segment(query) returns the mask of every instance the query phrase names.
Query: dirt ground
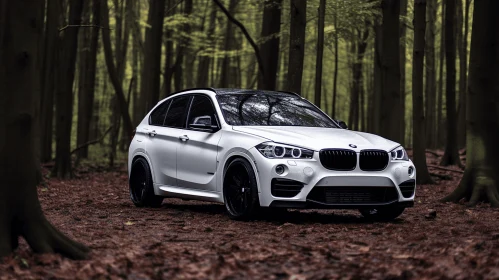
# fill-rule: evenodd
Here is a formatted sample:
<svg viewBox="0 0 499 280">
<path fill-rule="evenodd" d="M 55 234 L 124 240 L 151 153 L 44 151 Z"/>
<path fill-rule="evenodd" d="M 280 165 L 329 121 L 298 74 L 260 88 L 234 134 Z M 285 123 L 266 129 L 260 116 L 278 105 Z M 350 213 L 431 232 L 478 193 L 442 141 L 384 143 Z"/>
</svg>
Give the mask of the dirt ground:
<svg viewBox="0 0 499 280">
<path fill-rule="evenodd" d="M 499 211 L 486 205 L 470 208 L 462 204 L 441 203 L 437 201 L 456 187 L 461 174 L 433 169 L 431 171 L 450 178 L 435 185 L 418 186 L 415 207 L 407 209 L 401 217 L 391 223 L 370 223 L 353 210 L 291 210 L 279 217 L 269 217 L 249 222 L 232 221 L 225 215 L 223 205 L 166 198 L 161 209 L 138 209 L 129 200 L 126 170 L 114 171 L 87 167 L 78 170 L 76 179 L 65 181 L 50 179 L 47 187 L 39 187 L 40 201 L 48 219 L 69 236 L 89 246 L 92 250 L 88 260 L 72 261 L 55 254 L 33 255 L 24 241 L 17 253 L 0 263 L 0 279 L 92 279 L 238 279 L 242 278 L 289 279 L 422 279 L 499 279 Z M 430 155 L 429 164 L 436 164 L 437 159 Z"/>
</svg>

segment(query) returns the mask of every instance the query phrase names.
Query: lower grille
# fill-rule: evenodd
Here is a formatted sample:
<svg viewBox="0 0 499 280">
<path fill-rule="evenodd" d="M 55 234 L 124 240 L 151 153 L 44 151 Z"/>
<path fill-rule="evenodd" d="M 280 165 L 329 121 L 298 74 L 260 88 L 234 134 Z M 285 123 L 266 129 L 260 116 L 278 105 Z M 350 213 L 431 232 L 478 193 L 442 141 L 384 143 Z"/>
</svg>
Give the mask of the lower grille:
<svg viewBox="0 0 499 280">
<path fill-rule="evenodd" d="M 364 150 L 360 152 L 359 159 L 359 166 L 361 170 L 366 171 L 381 171 L 385 169 L 388 164 L 389 159 L 387 151 L 375 150 Z"/>
<path fill-rule="evenodd" d="M 356 152 L 352 150 L 340 149 L 324 149 L 319 152 L 320 161 L 324 167 L 331 170 L 346 171 L 355 170 L 357 163 L 357 156 Z"/>
<path fill-rule="evenodd" d="M 412 179 L 399 184 L 399 187 L 403 197 L 405 198 L 409 198 L 413 196 L 415 191 L 416 184 L 414 179 Z"/>
<path fill-rule="evenodd" d="M 271 182 L 271 194 L 276 197 L 283 197 L 288 198 L 296 196 L 302 189 L 304 185 L 300 182 L 288 179 L 274 178 Z"/>
<path fill-rule="evenodd" d="M 398 194 L 395 187 L 314 187 L 307 197 L 307 200 L 310 200 L 326 204 L 377 204 L 393 202 L 398 199 Z"/>
</svg>

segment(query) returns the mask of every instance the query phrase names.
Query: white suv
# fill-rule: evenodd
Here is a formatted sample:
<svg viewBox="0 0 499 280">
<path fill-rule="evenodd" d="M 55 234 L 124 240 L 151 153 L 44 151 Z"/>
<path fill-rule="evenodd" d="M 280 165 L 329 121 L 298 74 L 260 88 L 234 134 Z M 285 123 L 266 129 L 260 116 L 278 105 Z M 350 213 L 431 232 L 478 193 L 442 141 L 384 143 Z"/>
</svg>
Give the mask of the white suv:
<svg viewBox="0 0 499 280">
<path fill-rule="evenodd" d="M 260 208 L 358 208 L 364 217 L 380 220 L 394 219 L 414 203 L 416 170 L 403 148 L 397 143 L 372 134 L 347 130 L 344 122 L 337 122 L 305 99 L 294 93 L 231 89 L 193 89 L 177 93 L 159 102 L 138 126 L 129 150 L 129 188 L 132 201 L 136 206 L 159 207 L 164 197 L 172 197 L 224 203 L 230 217 L 236 219 L 248 219 Z"/>
</svg>

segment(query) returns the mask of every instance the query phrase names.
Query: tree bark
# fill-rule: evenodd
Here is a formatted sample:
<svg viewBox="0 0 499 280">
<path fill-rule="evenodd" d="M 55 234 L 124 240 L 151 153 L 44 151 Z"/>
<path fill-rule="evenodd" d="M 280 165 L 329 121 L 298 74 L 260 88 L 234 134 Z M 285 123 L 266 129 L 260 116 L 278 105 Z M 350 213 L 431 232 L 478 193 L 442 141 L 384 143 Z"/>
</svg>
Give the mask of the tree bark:
<svg viewBox="0 0 499 280">
<path fill-rule="evenodd" d="M 458 148 L 465 147 L 466 143 L 466 101 L 467 79 L 468 55 L 467 51 L 468 45 L 469 13 L 471 2 L 471 0 L 465 0 L 464 17 L 464 23 L 463 20 L 463 8 L 462 1 L 458 1 L 457 9 L 458 25 L 458 36 L 457 40 L 459 59 L 459 103 L 458 108 L 457 133 Z"/>
<path fill-rule="evenodd" d="M 204 55 L 199 58 L 199 65 L 197 75 L 197 80 L 196 87 L 207 87 L 210 85 L 209 80 L 209 73 L 210 65 L 214 60 L 207 54 Z M 214 32 L 215 34 L 217 9 L 215 5 L 212 5 L 209 18 L 208 28 L 202 32 L 206 32 L 208 42 L 211 44 L 209 48 L 214 47 L 213 38 Z M 230 22 L 227 24 L 231 24 Z"/>
<path fill-rule="evenodd" d="M 374 29 L 375 33 L 374 48 L 374 67 L 373 71 L 374 87 L 374 98 L 373 102 L 374 104 L 371 117 L 373 120 L 373 131 L 376 135 L 381 133 L 381 112 L 383 111 L 382 104 L 383 97 L 382 76 L 382 49 L 383 39 L 382 41 L 383 33 L 382 26 L 378 20 L 376 20 Z"/>
<path fill-rule="evenodd" d="M 177 47 L 177 51 L 175 63 L 173 67 L 175 87 L 175 91 L 181 91 L 184 87 L 184 80 L 183 69 L 184 61 L 190 40 L 190 37 L 183 37 L 183 39 L 179 42 L 179 46 Z M 192 0 L 184 0 L 184 8 L 183 13 L 185 17 L 189 17 L 192 14 L 193 6 Z M 191 30 L 191 26 L 190 23 L 185 23 L 182 27 L 184 33 L 189 34 Z"/>
<path fill-rule="evenodd" d="M 334 120 L 336 118 L 336 114 L 337 92 L 337 88 L 339 60 L 339 43 L 338 22 L 338 13 L 337 9 L 338 7 L 336 5 L 336 8 L 333 15 L 334 17 L 334 26 L 335 30 L 334 35 L 334 66 L 333 87 L 332 108 L 332 112 L 331 116 Z"/>
<path fill-rule="evenodd" d="M 399 0 L 382 0 L 382 11 L 383 15 L 382 32 L 381 77 L 382 86 L 381 95 L 381 105 L 384 109 L 380 110 L 381 117 L 380 120 L 380 135 L 391 140 L 398 142 L 402 142 L 401 135 L 401 123 L 403 122 L 401 109 L 400 78 L 400 49 L 399 26 L 400 3 Z"/>
<path fill-rule="evenodd" d="M 426 69 L 426 90 L 425 109 L 426 131 L 426 146 L 429 148 L 436 148 L 436 114 L 436 98 L 437 94 L 436 69 L 436 56 L 435 47 L 436 29 L 437 7 L 436 1 L 429 1 L 427 4 L 427 15 L 426 40 L 425 54 L 426 64 L 425 71 Z"/>
<path fill-rule="evenodd" d="M 455 86 L 456 82 L 456 47 L 454 34 L 456 7 L 456 0 L 446 0 L 445 19 L 445 39 L 446 61 L 446 111 L 447 123 L 446 127 L 447 131 L 447 135 L 444 155 L 440 163 L 441 166 L 454 165 L 461 165 L 459 156 L 456 136 L 457 136 L 456 102 L 455 98 L 456 94 Z"/>
<path fill-rule="evenodd" d="M 426 15 L 426 0 L 414 0 L 414 39 L 413 62 L 412 85 L 412 90 L 413 94 L 412 98 L 413 114 L 413 159 L 417 172 L 417 184 L 432 184 L 433 181 L 430 175 L 426 164 L 425 141 L 425 136 L 426 132 L 425 127 L 425 119 L 423 107 L 423 93 L 425 41 Z"/>
<path fill-rule="evenodd" d="M 160 81 L 161 57 L 162 34 L 163 30 L 163 23 L 165 7 L 165 0 L 152 0 L 149 7 L 148 22 L 151 28 L 146 28 L 144 47 L 144 59 L 141 76 L 140 97 L 145 99 L 145 108 L 141 108 L 142 116 L 156 105 L 159 100 Z"/>
<path fill-rule="evenodd" d="M 262 28 L 261 37 L 264 40 L 260 47 L 260 54 L 263 62 L 264 74 L 260 73 L 258 81 L 258 88 L 260 89 L 275 90 L 276 86 L 276 76 L 278 67 L 279 49 L 279 36 L 281 25 L 281 6 L 282 0 L 265 0 L 264 7 Z"/>
<path fill-rule="evenodd" d="M 80 73 L 79 89 L 78 104 L 78 116 L 77 139 L 77 146 L 87 143 L 90 139 L 90 123 L 93 113 L 95 89 L 98 42 L 100 28 L 87 28 L 85 34 L 89 34 L 89 37 L 84 36 L 85 40 L 89 40 L 88 44 L 82 52 L 81 59 L 82 59 L 81 63 L 86 66 L 80 69 L 83 73 Z M 92 3 L 92 24 L 96 26 L 100 25 L 99 3 L 98 0 L 94 0 Z M 88 146 L 78 150 L 78 156 L 85 159 L 88 155 Z"/>
<path fill-rule="evenodd" d="M 0 84 L 7 94 L 0 94 L 0 152 L 0 258 L 9 255 L 18 247 L 18 238 L 23 237 L 35 253 L 48 253 L 57 252 L 69 257 L 77 259 L 85 258 L 88 251 L 86 247 L 71 240 L 50 224 L 44 216 L 38 199 L 36 187 L 36 168 L 34 131 L 36 123 L 35 116 L 36 107 L 40 105 L 38 92 L 40 75 L 36 61 L 39 54 L 39 41 L 41 37 L 43 22 L 43 7 L 39 1 L 11 1 L 0 2 L 0 71 Z"/>
<path fill-rule="evenodd" d="M 232 55 L 231 53 L 235 48 L 235 36 L 232 23 L 229 21 L 227 21 L 223 45 L 223 51 L 225 51 L 225 55 L 222 59 L 222 63 L 219 86 L 222 88 L 234 87 L 233 83 L 234 81 L 234 75 L 237 74 L 233 72 L 231 68 Z M 238 0 L 230 0 L 228 10 L 231 15 L 235 14 L 237 6 Z"/>
<path fill-rule="evenodd" d="M 490 202 L 492 206 L 499 208 L 499 163 L 497 159 L 499 155 L 499 147 L 497 143 L 499 139 L 499 27 L 499 18 L 497 14 L 499 7 L 499 1 L 493 0 L 476 0 L 474 6 L 470 60 L 469 79 L 468 83 L 466 120 L 467 126 L 467 162 L 465 172 L 458 187 L 448 196 L 442 200 L 457 202 L 464 198 L 469 201 L 468 204 L 472 206 L 481 201 Z"/>
<path fill-rule="evenodd" d="M 357 30 L 357 36 L 356 41 L 352 44 L 356 45 L 354 54 L 355 56 L 354 60 L 352 63 L 352 91 L 350 105 L 349 124 L 353 130 L 359 130 L 360 128 L 359 124 L 361 119 L 360 116 L 362 105 L 361 99 L 364 85 L 363 76 L 363 63 L 364 57 L 368 42 L 367 40 L 369 36 L 369 28 L 367 22 L 363 30 Z"/>
<path fill-rule="evenodd" d="M 442 0 L 442 14 L 440 34 L 440 41 L 439 74 L 438 94 L 437 109 L 437 125 L 439 129 L 436 130 L 437 134 L 435 135 L 436 139 L 437 147 L 443 147 L 445 128 L 444 130 L 445 125 L 442 118 L 443 110 L 443 105 L 444 85 L 445 87 L 444 80 L 444 73 L 445 51 L 445 36 L 444 32 L 445 28 L 445 11 L 446 1 Z"/>
<path fill-rule="evenodd" d="M 404 18 L 400 25 L 400 77 L 401 115 L 401 119 L 402 119 L 400 132 L 401 134 L 400 138 L 402 142 L 400 142 L 401 145 L 405 145 L 406 125 L 405 126 L 406 106 L 406 51 L 407 41 L 406 37 L 407 32 L 406 21 L 408 6 L 408 0 L 400 0 L 400 16 Z"/>
<path fill-rule="evenodd" d="M 324 35 L 324 27 L 326 4 L 326 0 L 320 0 L 320 5 L 318 11 L 319 16 L 318 19 L 318 34 L 317 45 L 316 62 L 315 85 L 315 105 L 320 108 L 321 106 L 322 77 L 323 59 Z"/>
<path fill-rule="evenodd" d="M 304 58 L 305 46 L 306 15 L 307 2 L 300 0 L 290 0 L 290 33 L 289 48 L 288 69 L 286 85 L 286 89 L 292 92 L 301 93 Z"/>
<path fill-rule="evenodd" d="M 71 134 L 73 111 L 73 86 L 75 71 L 77 48 L 77 43 L 79 27 L 71 27 L 64 30 L 62 44 L 61 57 L 59 65 L 59 78 L 56 95 L 56 129 L 57 133 L 56 140 L 56 157 L 53 174 L 59 178 L 68 178 L 72 176 L 71 165 Z M 68 25 L 80 25 L 83 6 L 83 0 L 73 0 L 70 2 L 69 17 Z"/>
</svg>

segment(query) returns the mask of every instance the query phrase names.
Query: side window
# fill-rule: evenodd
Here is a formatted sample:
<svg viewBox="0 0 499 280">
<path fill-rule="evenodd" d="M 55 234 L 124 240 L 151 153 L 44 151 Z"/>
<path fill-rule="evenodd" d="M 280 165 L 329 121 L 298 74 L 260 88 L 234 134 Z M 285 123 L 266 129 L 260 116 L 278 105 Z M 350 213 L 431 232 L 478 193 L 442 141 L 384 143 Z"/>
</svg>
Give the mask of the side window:
<svg viewBox="0 0 499 280">
<path fill-rule="evenodd" d="M 153 111 L 150 115 L 149 124 L 152 125 L 158 126 L 162 126 L 169 106 L 171 102 L 171 100 L 169 100 L 164 102 Z"/>
<path fill-rule="evenodd" d="M 189 114 L 188 125 L 194 124 L 217 125 L 216 113 L 212 103 L 207 96 L 198 96 L 200 95 L 194 97 Z"/>
<path fill-rule="evenodd" d="M 174 99 L 173 100 L 165 119 L 164 126 L 170 127 L 181 128 L 185 128 L 185 120 L 187 108 L 188 104 L 189 104 L 190 96 L 181 96 Z"/>
</svg>

